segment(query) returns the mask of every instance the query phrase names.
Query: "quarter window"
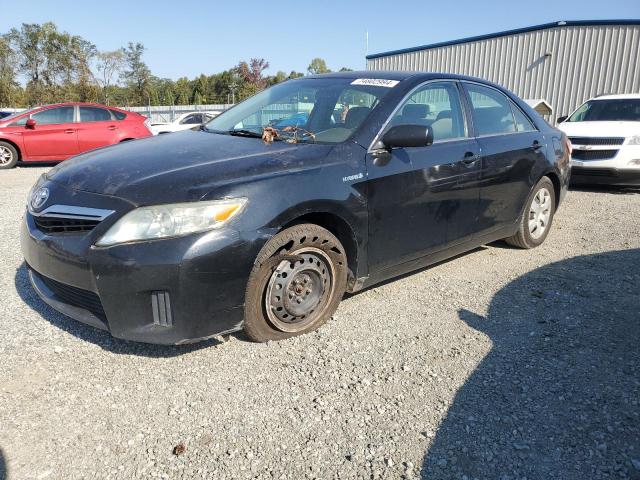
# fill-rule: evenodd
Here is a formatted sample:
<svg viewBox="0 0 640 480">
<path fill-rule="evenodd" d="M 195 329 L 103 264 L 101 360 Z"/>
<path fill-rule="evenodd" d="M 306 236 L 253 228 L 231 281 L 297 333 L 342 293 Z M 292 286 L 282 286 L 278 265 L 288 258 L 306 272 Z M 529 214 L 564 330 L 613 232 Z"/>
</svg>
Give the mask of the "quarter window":
<svg viewBox="0 0 640 480">
<path fill-rule="evenodd" d="M 60 107 L 48 109 L 34 114 L 30 117 L 40 125 L 74 123 L 74 106 L 66 106 L 64 107 Z"/>
<path fill-rule="evenodd" d="M 126 118 L 126 114 L 122 112 L 115 110 L 110 110 L 111 113 L 116 120 L 123 120 Z"/>
<path fill-rule="evenodd" d="M 537 129 L 533 125 L 530 120 L 515 104 L 511 103 L 511 105 L 515 121 L 516 127 L 516 132 L 527 132 L 534 131 Z"/>
<path fill-rule="evenodd" d="M 437 82 L 424 85 L 414 92 L 400 107 L 389 125 L 393 126 L 406 124 L 431 126 L 433 133 L 434 141 L 440 141 L 467 137 L 465 123 L 458 90 L 454 82 Z"/>
<path fill-rule="evenodd" d="M 80 122 L 91 122 L 110 121 L 112 120 L 111 115 L 108 110 L 96 107 L 82 107 L 81 105 L 80 109 Z"/>
<path fill-rule="evenodd" d="M 469 94 L 471 102 L 473 119 L 476 131 L 479 136 L 512 133 L 516 131 L 516 127 L 510 101 L 506 96 L 494 89 L 475 84 L 466 84 L 466 88 Z"/>
</svg>

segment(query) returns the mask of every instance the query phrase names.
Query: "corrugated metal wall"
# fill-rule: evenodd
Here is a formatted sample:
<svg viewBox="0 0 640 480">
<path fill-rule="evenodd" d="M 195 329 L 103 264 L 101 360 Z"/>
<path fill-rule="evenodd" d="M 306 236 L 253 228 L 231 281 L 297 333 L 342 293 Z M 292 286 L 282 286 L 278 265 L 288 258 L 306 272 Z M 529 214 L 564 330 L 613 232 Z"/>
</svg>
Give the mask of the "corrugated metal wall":
<svg viewBox="0 0 640 480">
<path fill-rule="evenodd" d="M 367 62 L 368 70 L 400 70 L 456 73 L 484 78 L 505 86 L 522 98 L 545 99 L 553 106 L 555 116 L 568 114 L 586 99 L 602 93 L 640 93 L 640 25 L 592 25 L 587 26 L 563 26 L 411 52 L 371 58 Z"/>
</svg>

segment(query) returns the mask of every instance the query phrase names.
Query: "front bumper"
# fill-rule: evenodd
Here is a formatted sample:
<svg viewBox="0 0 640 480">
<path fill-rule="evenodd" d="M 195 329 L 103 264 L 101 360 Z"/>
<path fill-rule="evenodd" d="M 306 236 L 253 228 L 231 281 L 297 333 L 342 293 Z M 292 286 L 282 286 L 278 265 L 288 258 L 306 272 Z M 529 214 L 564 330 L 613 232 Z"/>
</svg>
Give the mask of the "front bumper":
<svg viewBox="0 0 640 480">
<path fill-rule="evenodd" d="M 612 145 L 584 146 L 576 145 L 574 149 L 574 157 L 571 161 L 571 183 L 576 185 L 581 184 L 595 184 L 625 186 L 635 186 L 640 185 L 640 146 L 634 145 Z M 613 158 L 588 160 L 575 158 L 579 154 L 597 154 L 603 151 L 613 153 Z"/>
<path fill-rule="evenodd" d="M 21 247 L 34 289 L 43 300 L 57 310 L 81 322 L 106 330 L 118 338 L 149 343 L 166 344 L 189 343 L 242 328 L 245 287 L 255 258 L 269 236 L 257 232 L 243 233 L 230 229 L 223 229 L 177 238 L 119 245 L 107 248 L 94 248 L 95 238 L 102 233 L 74 234 L 46 234 L 39 230 L 32 215 L 27 212 L 21 226 Z"/>
<path fill-rule="evenodd" d="M 640 168 L 636 169 L 622 169 L 610 167 L 598 167 L 572 166 L 571 173 L 571 183 L 575 185 L 600 185 L 623 186 L 640 186 Z"/>
</svg>

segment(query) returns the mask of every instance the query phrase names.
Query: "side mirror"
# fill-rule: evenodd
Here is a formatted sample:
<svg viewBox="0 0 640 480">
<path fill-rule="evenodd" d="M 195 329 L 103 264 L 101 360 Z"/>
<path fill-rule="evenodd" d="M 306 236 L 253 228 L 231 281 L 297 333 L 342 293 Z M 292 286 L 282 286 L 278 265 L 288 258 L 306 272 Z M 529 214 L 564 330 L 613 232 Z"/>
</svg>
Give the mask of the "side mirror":
<svg viewBox="0 0 640 480">
<path fill-rule="evenodd" d="M 36 125 L 36 121 L 34 119 L 30 118 L 26 121 L 25 126 L 28 129 L 34 129 Z"/>
<path fill-rule="evenodd" d="M 564 115 L 566 116 L 561 116 L 557 118 L 557 123 L 563 123 L 566 119 L 567 121 L 568 116 Z"/>
<path fill-rule="evenodd" d="M 420 147 L 429 146 L 433 143 L 433 132 L 432 127 L 420 125 L 397 125 L 390 128 L 383 136 L 382 142 L 386 148 Z"/>
</svg>

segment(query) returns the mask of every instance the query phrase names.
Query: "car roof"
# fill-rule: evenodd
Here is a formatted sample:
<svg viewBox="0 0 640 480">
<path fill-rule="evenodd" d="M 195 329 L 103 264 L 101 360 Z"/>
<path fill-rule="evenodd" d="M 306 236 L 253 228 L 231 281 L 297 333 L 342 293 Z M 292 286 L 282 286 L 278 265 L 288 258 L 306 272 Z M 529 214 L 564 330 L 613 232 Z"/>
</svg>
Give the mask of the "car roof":
<svg viewBox="0 0 640 480">
<path fill-rule="evenodd" d="M 116 110 L 125 111 L 120 108 L 112 106 L 109 106 L 102 104 L 90 102 L 59 102 L 61 103 L 47 104 L 43 105 L 35 106 L 28 110 L 40 109 L 45 108 L 65 106 L 92 106 L 96 107 L 112 109 Z M 130 114 L 131 112 L 126 111 Z"/>
<path fill-rule="evenodd" d="M 400 81 L 411 78 L 424 81 L 442 79 L 449 79 L 466 80 L 480 82 L 489 85 L 495 85 L 494 83 L 485 79 L 455 74 L 438 72 L 408 71 L 388 71 L 367 70 L 363 71 L 359 71 L 337 72 L 300 77 L 300 79 L 334 78 L 351 79 L 355 79 L 364 78 L 373 79 L 396 80 Z"/>
<path fill-rule="evenodd" d="M 606 95 L 602 95 L 595 97 L 594 97 L 589 100 L 599 100 L 620 99 L 640 99 L 640 94 L 608 94 Z"/>
</svg>

